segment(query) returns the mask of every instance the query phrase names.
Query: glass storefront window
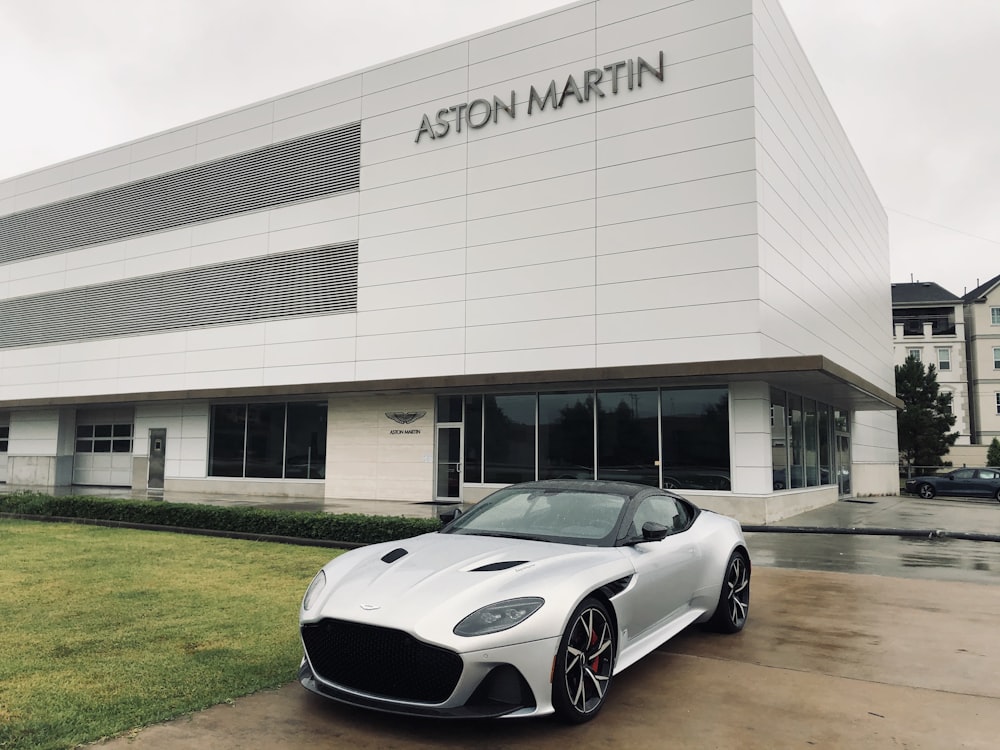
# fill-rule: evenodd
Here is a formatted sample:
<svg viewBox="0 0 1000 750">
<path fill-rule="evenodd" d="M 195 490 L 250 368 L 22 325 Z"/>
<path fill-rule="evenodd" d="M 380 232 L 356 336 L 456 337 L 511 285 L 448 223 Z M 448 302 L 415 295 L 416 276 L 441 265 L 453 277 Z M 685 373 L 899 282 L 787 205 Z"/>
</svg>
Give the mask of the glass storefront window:
<svg viewBox="0 0 1000 750">
<path fill-rule="evenodd" d="M 243 461 L 246 427 L 246 404 L 237 405 L 218 405 L 212 407 L 211 434 L 209 464 L 209 472 L 210 476 L 243 477 Z"/>
<path fill-rule="evenodd" d="M 484 399 L 484 481 L 488 483 L 501 483 L 508 484 L 534 480 L 536 459 L 535 441 L 536 399 L 534 394 L 487 396 Z"/>
<path fill-rule="evenodd" d="M 327 425 L 327 405 L 323 403 L 288 403 L 287 408 L 287 435 L 286 440 L 284 476 L 290 478 L 321 479 L 325 477 Z"/>
<path fill-rule="evenodd" d="M 664 389 L 661 394 L 662 414 L 663 486 L 670 488 L 682 488 L 727 491 L 731 489 L 729 431 L 728 388 Z"/>
<path fill-rule="evenodd" d="M 801 488 L 805 486 L 805 451 L 803 425 L 802 396 L 789 394 L 788 398 L 789 424 L 788 442 L 789 446 L 789 471 L 790 487 L 795 488 Z"/>
<path fill-rule="evenodd" d="M 538 446 L 539 479 L 563 478 L 594 479 L 594 420 L 592 392 L 572 393 L 541 394 L 538 398 L 539 407 Z"/>
<path fill-rule="evenodd" d="M 598 393 L 598 466 L 597 479 L 629 481 L 654 486 L 659 485 L 658 402 L 657 390 L 610 392 Z"/>
<path fill-rule="evenodd" d="M 464 481 L 468 483 L 481 483 L 483 479 L 482 447 L 483 401 L 483 396 L 466 396 L 465 401 L 465 416 Z"/>
<path fill-rule="evenodd" d="M 819 482 L 819 456 L 818 433 L 818 420 L 816 402 L 811 399 L 804 399 L 804 434 L 807 486 L 817 486 Z"/>
<path fill-rule="evenodd" d="M 831 410 L 829 405 L 818 404 L 818 413 L 819 447 L 820 475 L 820 484 L 827 485 L 834 483 L 834 477 L 832 467 L 831 432 L 832 428 Z"/>
<path fill-rule="evenodd" d="M 327 422 L 327 404 L 323 402 L 294 402 L 289 404 L 279 403 L 212 405 L 209 462 L 209 475 L 229 477 L 325 479 Z"/>
<path fill-rule="evenodd" d="M 783 490 L 789 488 L 788 466 L 787 421 L 786 396 L 785 392 L 777 389 L 771 389 L 771 445 L 773 490 Z"/>
<path fill-rule="evenodd" d="M 461 423 L 463 417 L 462 410 L 463 400 L 461 396 L 449 396 L 445 395 L 436 397 L 436 423 Z"/>
</svg>

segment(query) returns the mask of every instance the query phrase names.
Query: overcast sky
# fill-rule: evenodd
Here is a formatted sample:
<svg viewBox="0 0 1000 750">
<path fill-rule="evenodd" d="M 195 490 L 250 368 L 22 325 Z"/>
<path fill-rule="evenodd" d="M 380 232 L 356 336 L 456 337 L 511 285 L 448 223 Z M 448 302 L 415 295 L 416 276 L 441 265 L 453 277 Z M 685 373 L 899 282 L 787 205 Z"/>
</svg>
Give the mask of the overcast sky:
<svg viewBox="0 0 1000 750">
<path fill-rule="evenodd" d="M 0 179 L 123 142 L 349 72 L 564 4 L 561 0 L 219 0 L 0 0 Z M 1000 273 L 1000 100 L 997 77 L 1000 66 L 1000 2 L 996 0 L 782 0 L 785 10 L 890 217 L 892 281 L 936 281 L 957 295 Z"/>
</svg>

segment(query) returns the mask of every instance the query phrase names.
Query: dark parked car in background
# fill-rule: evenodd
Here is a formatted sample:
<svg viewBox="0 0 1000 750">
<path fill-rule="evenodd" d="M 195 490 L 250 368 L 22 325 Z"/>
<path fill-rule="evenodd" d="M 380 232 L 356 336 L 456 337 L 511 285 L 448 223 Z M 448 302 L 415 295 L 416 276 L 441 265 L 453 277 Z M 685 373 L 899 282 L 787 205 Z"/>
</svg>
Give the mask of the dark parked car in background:
<svg viewBox="0 0 1000 750">
<path fill-rule="evenodd" d="M 939 475 L 918 476 L 907 480 L 905 484 L 905 491 L 916 494 L 925 499 L 933 498 L 937 495 L 960 496 L 989 497 L 1000 500 L 1000 468 L 961 468 Z"/>
</svg>

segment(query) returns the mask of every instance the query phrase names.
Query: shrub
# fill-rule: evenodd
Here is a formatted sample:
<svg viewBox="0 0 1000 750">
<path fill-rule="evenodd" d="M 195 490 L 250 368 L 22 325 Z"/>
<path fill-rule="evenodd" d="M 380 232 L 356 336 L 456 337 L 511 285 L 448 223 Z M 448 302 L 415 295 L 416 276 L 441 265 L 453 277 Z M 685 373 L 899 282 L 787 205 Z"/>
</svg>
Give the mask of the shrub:
<svg viewBox="0 0 1000 750">
<path fill-rule="evenodd" d="M 0 512 L 49 518 L 57 517 L 194 529 L 339 542 L 350 544 L 367 544 L 394 540 L 439 530 L 440 520 L 394 516 L 382 516 L 277 510 L 240 506 L 221 506 L 83 496 L 54 497 L 38 493 L 21 491 L 0 496 Z"/>
</svg>

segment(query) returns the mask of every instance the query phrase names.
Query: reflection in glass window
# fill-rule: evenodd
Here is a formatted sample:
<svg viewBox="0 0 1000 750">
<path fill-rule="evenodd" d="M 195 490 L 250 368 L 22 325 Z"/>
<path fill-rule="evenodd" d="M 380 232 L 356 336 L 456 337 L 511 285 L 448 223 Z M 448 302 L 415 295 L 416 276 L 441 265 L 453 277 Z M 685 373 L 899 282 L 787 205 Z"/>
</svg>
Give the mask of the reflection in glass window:
<svg viewBox="0 0 1000 750">
<path fill-rule="evenodd" d="M 535 480 L 535 396 L 531 394 L 488 396 L 484 397 L 484 481 L 488 483 L 511 483 Z"/>
<path fill-rule="evenodd" d="M 786 419 L 785 392 L 777 389 L 771 389 L 771 440 L 773 489 L 780 490 L 789 488 L 788 471 L 788 455 Z"/>
<path fill-rule="evenodd" d="M 805 451 L 803 427 L 803 421 L 802 400 L 801 396 L 789 394 L 788 398 L 789 420 L 789 430 L 788 437 L 790 461 L 789 470 L 790 487 L 795 488 L 801 488 L 805 486 Z"/>
<path fill-rule="evenodd" d="M 462 422 L 462 410 L 463 400 L 461 396 L 451 396 L 444 395 L 436 397 L 436 423 L 458 423 Z"/>
<path fill-rule="evenodd" d="M 225 404 L 212 406 L 209 463 L 209 476 L 318 479 L 325 478 L 327 404 L 323 402 L 296 402 L 292 403 Z"/>
<path fill-rule="evenodd" d="M 993 347 L 993 365 L 994 369 L 1000 370 L 1000 347 Z"/>
<path fill-rule="evenodd" d="M 830 405 L 818 404 L 819 453 L 820 467 L 820 484 L 824 485 L 833 484 L 831 431 L 832 425 Z"/>
<path fill-rule="evenodd" d="M 465 432 L 464 475 L 464 481 L 468 483 L 481 483 L 483 479 L 482 450 L 483 396 L 465 396 L 465 419 L 464 428 Z"/>
<path fill-rule="evenodd" d="M 246 404 L 237 405 L 217 405 L 212 407 L 210 450 L 209 463 L 209 476 L 242 477 L 244 468 L 244 450 L 246 431 Z"/>
<path fill-rule="evenodd" d="M 542 394 L 538 398 L 538 447 L 539 479 L 563 478 L 594 479 L 594 427 L 593 396 L 591 392 Z"/>
<path fill-rule="evenodd" d="M 804 427 L 806 470 L 807 487 L 817 486 L 819 482 L 819 457 L 818 434 L 818 419 L 816 407 L 816 402 L 812 399 L 804 399 Z"/>
<path fill-rule="evenodd" d="M 991 307 L 991 319 L 992 325 L 1000 325 L 1000 307 Z"/>
<path fill-rule="evenodd" d="M 951 370 L 951 348 L 937 348 L 938 370 L 941 371 L 947 371 Z"/>
<path fill-rule="evenodd" d="M 731 490 L 729 429 L 728 388 L 715 388 L 664 389 L 661 395 L 662 411 L 663 483 L 665 487 L 713 490 Z"/>
<path fill-rule="evenodd" d="M 654 486 L 659 485 L 658 453 L 658 396 L 655 390 L 644 391 L 604 392 L 597 394 L 598 404 L 598 479 L 630 481 Z"/>
<path fill-rule="evenodd" d="M 0 425 L 0 453 L 4 453 L 8 452 L 9 440 L 9 425 Z"/>
<path fill-rule="evenodd" d="M 327 405 L 323 403 L 288 403 L 287 408 L 287 433 L 285 453 L 285 478 L 321 479 L 325 478 L 327 423 Z"/>
</svg>

